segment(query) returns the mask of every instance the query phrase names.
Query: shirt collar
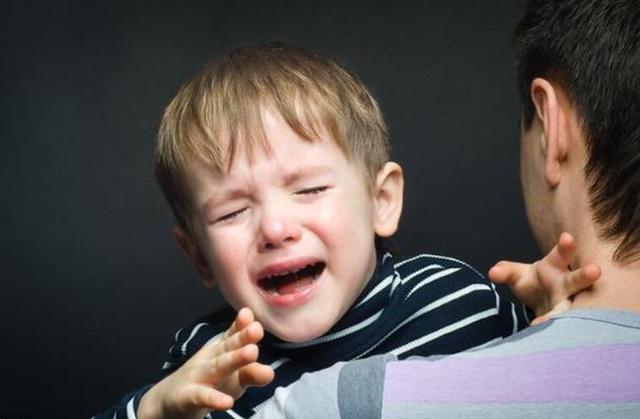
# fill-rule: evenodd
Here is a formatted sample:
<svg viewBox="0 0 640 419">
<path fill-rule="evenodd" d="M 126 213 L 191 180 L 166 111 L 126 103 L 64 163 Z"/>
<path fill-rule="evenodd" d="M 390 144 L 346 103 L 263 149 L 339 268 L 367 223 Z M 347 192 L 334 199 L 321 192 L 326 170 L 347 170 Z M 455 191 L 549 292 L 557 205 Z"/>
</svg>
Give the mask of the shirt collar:
<svg viewBox="0 0 640 419">
<path fill-rule="evenodd" d="M 373 323 L 389 303 L 391 296 L 389 291 L 393 288 L 388 286 L 397 276 L 392 255 L 379 247 L 376 251 L 376 266 L 373 274 L 362 292 L 352 306 L 338 322 L 324 335 L 308 341 L 296 343 L 286 342 L 272 335 L 267 333 L 262 342 L 263 346 L 279 352 L 284 356 L 291 358 L 299 357 L 308 363 L 313 363 L 321 366 L 330 365 L 339 360 L 345 360 L 345 356 L 358 351 L 359 342 L 363 342 L 369 325 Z"/>
</svg>

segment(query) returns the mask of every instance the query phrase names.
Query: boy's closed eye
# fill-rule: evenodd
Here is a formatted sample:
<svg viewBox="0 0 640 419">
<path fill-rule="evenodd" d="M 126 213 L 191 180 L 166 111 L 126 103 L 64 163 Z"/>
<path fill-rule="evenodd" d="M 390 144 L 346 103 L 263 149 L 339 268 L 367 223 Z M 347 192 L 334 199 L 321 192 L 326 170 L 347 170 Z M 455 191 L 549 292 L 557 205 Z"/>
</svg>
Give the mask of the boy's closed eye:
<svg viewBox="0 0 640 419">
<path fill-rule="evenodd" d="M 228 223 L 232 221 L 236 218 L 248 208 L 246 207 L 239 209 L 225 214 L 219 217 L 214 220 L 214 224 Z"/>
<path fill-rule="evenodd" d="M 246 211 L 248 207 L 244 207 L 237 210 L 229 212 L 217 218 L 212 222 L 215 224 L 223 224 L 230 223 L 245 211 Z M 315 186 L 311 188 L 305 188 L 295 192 L 296 195 L 309 196 L 319 195 L 329 189 L 329 186 Z"/>
<path fill-rule="evenodd" d="M 247 207 L 242 207 L 242 208 L 232 211 L 226 213 L 218 217 L 213 220 L 213 224 L 228 224 L 234 221 L 249 208 Z M 305 188 L 295 191 L 294 194 L 305 197 L 311 197 L 316 196 L 326 191 L 331 187 L 327 185 Z"/>
<path fill-rule="evenodd" d="M 315 202 L 323 196 L 330 189 L 330 185 L 322 185 L 324 186 L 309 187 L 305 187 L 300 189 L 296 189 L 293 194 L 296 198 L 296 200 L 302 204 L 312 203 Z"/>
<path fill-rule="evenodd" d="M 329 189 L 329 186 L 318 186 L 316 187 L 306 188 L 296 191 L 295 194 L 300 195 L 316 195 L 321 193 Z"/>
</svg>

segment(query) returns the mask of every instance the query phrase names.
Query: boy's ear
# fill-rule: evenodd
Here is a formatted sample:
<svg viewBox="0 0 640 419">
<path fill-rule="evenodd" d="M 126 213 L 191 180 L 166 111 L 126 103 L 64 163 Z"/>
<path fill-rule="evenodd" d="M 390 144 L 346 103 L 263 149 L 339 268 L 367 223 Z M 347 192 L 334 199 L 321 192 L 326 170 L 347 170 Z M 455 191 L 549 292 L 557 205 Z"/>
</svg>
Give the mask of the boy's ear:
<svg viewBox="0 0 640 419">
<path fill-rule="evenodd" d="M 545 163 L 544 170 L 545 178 L 551 187 L 555 187 L 559 184 L 562 173 L 562 163 L 566 160 L 569 146 L 567 119 L 569 110 L 566 103 L 560 101 L 559 93 L 553 85 L 545 79 L 539 78 L 535 78 L 531 84 L 531 96 L 536 112 L 536 116 L 541 122 L 543 128 L 540 140 L 540 145 L 544 154 Z"/>
<path fill-rule="evenodd" d="M 214 278 L 205 260 L 195 239 L 181 228 L 175 225 L 172 230 L 173 237 L 183 254 L 194 268 L 206 287 L 212 287 L 216 284 Z"/>
<path fill-rule="evenodd" d="M 392 235 L 396 232 L 402 210 L 403 200 L 403 191 L 404 185 L 403 172 L 401 166 L 394 162 L 387 162 L 378 173 L 374 192 L 375 209 L 374 220 L 374 225 L 375 233 L 381 237 L 388 237 Z"/>
</svg>

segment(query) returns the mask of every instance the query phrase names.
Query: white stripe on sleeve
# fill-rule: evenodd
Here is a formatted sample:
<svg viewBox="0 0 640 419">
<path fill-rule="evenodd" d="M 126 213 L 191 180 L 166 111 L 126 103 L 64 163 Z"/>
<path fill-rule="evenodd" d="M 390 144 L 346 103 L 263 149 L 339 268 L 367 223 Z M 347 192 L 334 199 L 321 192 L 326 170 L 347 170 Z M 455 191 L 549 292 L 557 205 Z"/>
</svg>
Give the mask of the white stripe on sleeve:
<svg viewBox="0 0 640 419">
<path fill-rule="evenodd" d="M 401 354 L 423 345 L 440 337 L 465 327 L 478 321 L 497 314 L 497 311 L 493 308 L 491 308 L 468 317 L 457 322 L 451 324 L 434 332 L 428 334 L 391 351 L 389 352 L 397 356 Z"/>
<path fill-rule="evenodd" d="M 383 342 L 396 331 L 411 321 L 420 316 L 466 295 L 478 291 L 490 291 L 490 287 L 484 284 L 471 284 L 469 286 L 436 300 L 419 310 L 399 324 L 388 333 L 374 345 L 356 357 L 355 360 L 365 356 Z M 494 314 L 498 312 L 496 308 L 491 309 Z M 435 331 L 431 333 L 436 333 L 439 331 Z"/>
<path fill-rule="evenodd" d="M 192 340 L 197 333 L 199 329 L 203 327 L 203 326 L 207 326 L 210 324 L 206 323 L 199 323 L 199 324 L 195 326 L 191 332 L 191 333 L 188 338 L 184 343 L 181 348 L 181 350 L 182 354 L 186 356 L 186 352 L 188 343 Z"/>
<path fill-rule="evenodd" d="M 134 407 L 134 398 L 132 397 L 126 405 L 127 419 L 137 419 L 136 412 L 135 414 Z"/>
<path fill-rule="evenodd" d="M 422 287 L 434 281 L 454 273 L 459 271 L 462 268 L 448 268 L 433 274 L 424 279 L 414 286 L 405 298 L 405 300 L 409 298 L 413 293 Z"/>
</svg>

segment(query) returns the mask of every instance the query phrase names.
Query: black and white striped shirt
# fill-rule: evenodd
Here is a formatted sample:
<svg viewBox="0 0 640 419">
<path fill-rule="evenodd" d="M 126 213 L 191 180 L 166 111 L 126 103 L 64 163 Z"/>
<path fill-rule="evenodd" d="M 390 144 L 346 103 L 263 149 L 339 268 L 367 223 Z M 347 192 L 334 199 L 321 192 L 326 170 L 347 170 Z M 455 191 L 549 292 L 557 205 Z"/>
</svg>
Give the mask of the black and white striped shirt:
<svg viewBox="0 0 640 419">
<path fill-rule="evenodd" d="M 250 388 L 235 404 L 233 409 L 225 412 L 211 412 L 207 418 L 240 418 L 252 416 L 273 394 L 276 387 L 285 386 L 299 379 L 302 374 L 329 367 L 339 361 L 347 361 L 379 354 L 393 353 L 401 359 L 415 355 L 449 354 L 484 345 L 511 335 L 528 324 L 528 317 L 523 306 L 506 301 L 498 296 L 493 285 L 472 267 L 456 259 L 434 255 L 423 254 L 395 263 L 390 253 L 379 253 L 375 274 L 352 307 L 328 333 L 310 341 L 299 343 L 286 342 L 268 334 L 260 344 L 260 362 L 270 365 L 275 369 L 275 379 L 270 385 L 259 388 Z M 177 332 L 163 369 L 166 376 L 178 368 L 205 344 L 220 337 L 235 318 L 235 312 L 228 308 L 201 318 Z M 146 386 L 121 398 L 121 401 L 96 418 L 135 418 L 139 400 L 151 386 Z"/>
</svg>

